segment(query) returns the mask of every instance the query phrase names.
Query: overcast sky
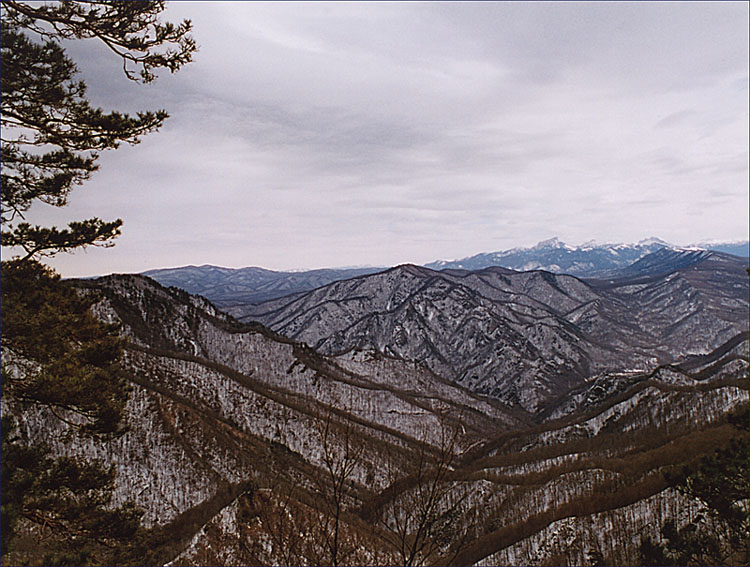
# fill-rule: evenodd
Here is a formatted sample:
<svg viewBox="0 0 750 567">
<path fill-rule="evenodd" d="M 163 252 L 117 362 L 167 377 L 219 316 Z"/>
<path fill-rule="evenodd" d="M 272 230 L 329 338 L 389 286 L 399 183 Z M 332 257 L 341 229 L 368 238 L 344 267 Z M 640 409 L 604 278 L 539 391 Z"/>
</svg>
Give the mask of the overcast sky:
<svg viewBox="0 0 750 567">
<path fill-rule="evenodd" d="M 206 263 L 230 267 L 255 266 L 284 269 L 428 262 L 529 245 L 554 236 L 573 245 L 590 240 L 632 242 L 654 235 L 679 245 L 711 239 L 744 241 L 748 236 L 748 2 L 704 2 L 510 2 L 396 2 L 338 3 L 174 2 L 167 7 L 167 20 L 191 19 L 200 49 L 191 65 L 148 86 L 129 84 L 111 54 L 90 41 L 70 46 L 96 105 L 128 111 L 164 108 L 172 115 L 159 132 L 146 136 L 141 144 L 102 154 L 100 171 L 85 185 L 73 191 L 68 208 L 35 207 L 29 221 L 49 224 L 90 217 L 124 219 L 123 234 L 111 250 L 92 249 L 56 259 L 52 264 L 67 277 Z"/>
</svg>

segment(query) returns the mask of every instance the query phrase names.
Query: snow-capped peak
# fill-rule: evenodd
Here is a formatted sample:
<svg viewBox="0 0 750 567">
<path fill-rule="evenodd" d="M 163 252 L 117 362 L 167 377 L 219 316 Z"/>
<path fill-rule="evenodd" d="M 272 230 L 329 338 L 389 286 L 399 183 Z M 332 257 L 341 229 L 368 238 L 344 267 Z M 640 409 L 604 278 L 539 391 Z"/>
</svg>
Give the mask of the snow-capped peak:
<svg viewBox="0 0 750 567">
<path fill-rule="evenodd" d="M 531 248 L 531 250 L 535 250 L 547 248 L 560 248 L 565 247 L 565 244 L 560 241 L 558 237 L 554 237 L 546 240 L 541 241 Z"/>
<path fill-rule="evenodd" d="M 667 247 L 671 247 L 671 245 L 665 241 L 653 236 L 642 240 L 638 242 L 638 245 L 643 246 L 657 245 L 661 245 Z"/>
</svg>

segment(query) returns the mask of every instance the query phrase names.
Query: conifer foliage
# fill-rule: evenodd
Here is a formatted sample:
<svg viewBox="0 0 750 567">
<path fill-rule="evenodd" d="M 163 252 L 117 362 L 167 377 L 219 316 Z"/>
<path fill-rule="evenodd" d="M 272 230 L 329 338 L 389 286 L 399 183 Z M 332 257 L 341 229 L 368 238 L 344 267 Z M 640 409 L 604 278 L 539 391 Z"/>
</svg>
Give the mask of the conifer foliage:
<svg viewBox="0 0 750 567">
<path fill-rule="evenodd" d="M 2 0 L 0 6 L 2 19 L 0 61 L 2 145 L 0 159 L 2 244 L 18 255 L 2 263 L 2 395 L 12 408 L 45 407 L 78 434 L 102 438 L 123 434 L 127 427 L 122 418 L 129 388 L 117 371 L 123 344 L 114 327 L 99 322 L 90 312 L 97 299 L 93 294 L 81 294 L 39 261 L 43 258 L 89 246 L 109 246 L 120 233 L 121 220 L 104 221 L 98 218 L 70 222 L 66 228 L 34 226 L 23 217 L 35 201 L 58 207 L 66 205 L 70 190 L 86 181 L 98 168 L 99 152 L 139 142 L 141 136 L 159 128 L 168 115 L 164 110 L 138 112 L 134 115 L 97 108 L 87 99 L 87 87 L 61 41 L 97 38 L 112 51 L 128 79 L 145 83 L 153 81 L 159 68 L 174 72 L 191 59 L 196 47 L 188 20 L 175 24 L 159 20 L 166 4 L 161 1 L 78 1 L 30 3 Z M 51 456 L 47 446 L 29 443 L 9 415 L 2 416 L 2 562 L 57 564 L 99 564 L 114 560 L 117 551 L 137 532 L 140 514 L 130 505 L 110 507 L 115 471 L 97 462 Z M 28 546 L 29 536 L 37 537 L 36 545 Z"/>
<path fill-rule="evenodd" d="M 110 2 L 98 1 L 27 4 L 11 0 L 2 0 L 1 86 L 2 90 L 2 245 L 22 247 L 28 259 L 88 245 L 105 245 L 119 234 L 120 220 L 105 221 L 95 218 L 70 224 L 67 229 L 33 227 L 24 222 L 11 226 L 37 200 L 55 206 L 64 206 L 73 187 L 86 181 L 97 168 L 98 151 L 116 148 L 122 142 L 136 144 L 142 135 L 157 129 L 169 115 L 163 110 L 138 112 L 135 116 L 92 106 L 86 97 L 87 85 L 76 77 L 77 68 L 59 42 L 64 39 L 98 38 L 121 58 L 126 76 L 134 81 L 151 82 L 158 67 L 174 72 L 191 59 L 197 45 L 189 34 L 191 26 L 189 20 L 177 25 L 158 21 L 165 2 Z"/>
<path fill-rule="evenodd" d="M 110 564 L 120 549 L 125 547 L 139 531 L 140 511 L 130 503 L 113 509 L 109 505 L 116 471 L 97 463 L 69 457 L 52 458 L 44 445 L 29 446 L 19 442 L 15 434 L 15 426 L 10 418 L 4 417 L 2 425 L 2 469 L 1 473 L 3 500 L 2 511 L 2 549 L 5 565 L 19 559 L 24 563 L 64 565 Z M 25 522 L 34 536 L 45 544 L 32 547 L 31 552 L 23 550 L 27 545 L 13 545 L 19 522 Z"/>
<path fill-rule="evenodd" d="M 74 288 L 61 281 L 58 275 L 37 262 L 16 260 L 3 263 L 1 307 L 3 316 L 3 395 L 28 403 L 46 405 L 81 432 L 100 435 L 115 434 L 123 431 L 122 419 L 127 393 L 125 381 L 117 374 L 117 362 L 122 344 L 114 327 L 104 325 L 90 313 L 93 297 L 79 295 Z"/>
</svg>

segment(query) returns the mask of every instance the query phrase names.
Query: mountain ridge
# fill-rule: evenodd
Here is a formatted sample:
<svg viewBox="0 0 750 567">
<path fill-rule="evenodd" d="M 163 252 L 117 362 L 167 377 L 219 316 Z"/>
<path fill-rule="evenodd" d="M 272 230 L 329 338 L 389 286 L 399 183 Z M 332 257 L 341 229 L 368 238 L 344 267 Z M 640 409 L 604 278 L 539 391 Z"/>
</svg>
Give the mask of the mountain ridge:
<svg viewBox="0 0 750 567">
<path fill-rule="evenodd" d="M 231 268 L 203 264 L 150 270 L 142 273 L 167 286 L 172 286 L 207 297 L 224 309 L 249 303 L 256 304 L 277 298 L 305 292 L 333 282 L 387 270 L 389 267 L 326 268 L 313 270 L 277 271 L 259 267 Z M 498 266 L 517 271 L 540 270 L 586 277 L 602 278 L 615 277 L 617 271 L 660 249 L 693 250 L 700 247 L 675 247 L 653 236 L 636 244 L 600 244 L 590 241 L 575 247 L 567 245 L 555 237 L 528 248 L 514 248 L 506 251 L 478 254 L 461 260 L 432 262 L 422 266 L 434 270 L 475 270 Z M 723 252 L 742 251 L 743 243 L 733 243 L 725 246 L 715 243 L 706 246 L 719 247 Z"/>
<path fill-rule="evenodd" d="M 750 257 L 750 241 L 734 241 L 730 242 L 714 241 L 686 246 L 676 246 L 656 237 L 645 238 L 634 244 L 624 243 L 598 243 L 592 240 L 577 246 L 572 246 L 562 242 L 557 236 L 528 247 L 518 247 L 501 251 L 482 253 L 456 260 L 438 260 L 424 265 L 430 268 L 439 270 L 452 268 L 474 270 L 496 265 L 518 270 L 542 269 L 556 273 L 565 273 L 582 277 L 600 277 L 617 269 L 623 268 L 645 256 L 662 248 L 678 250 L 689 250 L 700 249 L 710 251 L 723 252 L 741 257 Z"/>
<path fill-rule="evenodd" d="M 153 550 L 161 565 L 323 564 L 325 527 L 332 525 L 326 464 L 354 453 L 339 522 L 341 542 L 350 564 L 398 564 L 400 559 L 389 526 L 419 505 L 419 461 L 447 458 L 450 473 L 435 480 L 440 516 L 439 545 L 429 557 L 429 563 L 494 564 L 590 564 L 594 551 L 616 564 L 638 564 L 638 537 L 658 538 L 660 526 L 672 519 L 679 528 L 700 511 L 698 505 L 664 483 L 662 475 L 709 454 L 728 438 L 726 413 L 747 406 L 747 335 L 733 335 L 703 356 L 676 359 L 684 368 L 647 363 L 639 372 L 622 366 L 569 388 L 543 413 L 532 414 L 474 393 L 416 363 L 385 356 L 375 350 L 354 347 L 336 356 L 322 356 L 305 344 L 256 323 L 244 324 L 219 311 L 211 302 L 141 276 L 121 275 L 77 282 L 82 292 L 100 296 L 93 312 L 104 321 L 118 324 L 127 343 L 121 369 L 132 388 L 126 409 L 130 428 L 123 436 L 103 443 L 71 434 L 71 426 L 42 406 L 15 405 L 3 397 L 3 411 L 18 417 L 19 435 L 30 442 L 47 442 L 53 454 L 100 459 L 117 468 L 113 503 L 131 500 L 144 510 L 144 524 L 159 528 Z M 409 307 L 428 321 L 430 313 L 414 299 L 442 290 L 433 300 L 454 296 L 481 307 L 504 297 L 520 316 L 532 316 L 546 306 L 545 324 L 599 296 L 597 290 L 574 277 L 541 272 L 518 273 L 492 267 L 484 273 L 462 272 L 460 277 L 415 266 L 402 266 L 383 273 L 330 284 L 313 292 L 330 300 L 347 289 L 355 306 L 363 298 L 361 285 L 374 277 L 396 283 L 377 298 L 394 313 Z M 689 267 L 672 279 L 707 276 Z M 445 431 L 456 431 L 455 443 L 445 444 Z M 649 288 L 626 285 L 629 294 Z M 280 532 L 278 518 L 283 518 L 289 530 Z M 713 275 L 724 280 L 727 267 Z"/>
<path fill-rule="evenodd" d="M 636 244 L 600 244 L 590 241 L 576 247 L 569 245 L 555 237 L 526 248 L 515 248 L 503 251 L 476 254 L 459 260 L 450 261 L 440 260 L 425 265 L 438 270 L 450 268 L 476 270 L 496 265 L 520 271 L 524 271 L 540 269 L 557 273 L 565 273 L 581 277 L 592 277 L 627 266 L 646 255 L 664 247 L 674 248 L 663 240 L 653 237 L 643 240 Z"/>
<path fill-rule="evenodd" d="M 227 305 L 234 301 L 257 303 L 282 296 L 316 288 L 331 282 L 380 271 L 385 268 L 350 268 L 342 269 L 330 268 L 302 271 L 276 271 L 258 267 L 234 268 L 224 268 L 206 264 L 201 266 L 190 266 L 150 270 L 142 273 L 163 285 L 177 287 L 191 293 L 205 296 L 218 304 Z"/>
<path fill-rule="evenodd" d="M 373 349 L 384 354 L 419 362 L 477 392 L 522 405 L 527 411 L 538 411 L 555 393 L 596 373 L 627 363 L 645 368 L 649 364 L 670 362 L 679 356 L 710 350 L 746 326 L 748 285 L 743 261 L 723 253 L 664 250 L 651 262 L 645 262 L 617 280 L 582 280 L 573 276 L 542 271 L 516 272 L 496 266 L 476 271 L 452 270 L 438 271 L 414 265 L 403 265 L 378 273 L 337 282 L 311 291 L 255 305 L 236 306 L 228 311 L 243 321 L 257 320 L 330 356 L 356 348 Z"/>
</svg>

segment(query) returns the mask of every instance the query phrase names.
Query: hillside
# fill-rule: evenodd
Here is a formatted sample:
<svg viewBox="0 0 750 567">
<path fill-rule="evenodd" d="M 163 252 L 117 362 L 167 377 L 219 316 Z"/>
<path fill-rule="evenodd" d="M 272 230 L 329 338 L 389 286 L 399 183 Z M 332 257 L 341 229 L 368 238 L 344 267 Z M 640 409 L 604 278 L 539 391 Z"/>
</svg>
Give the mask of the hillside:
<svg viewBox="0 0 750 567">
<path fill-rule="evenodd" d="M 698 508 L 665 484 L 661 472 L 715 449 L 730 433 L 724 422 L 727 412 L 747 403 L 748 334 L 738 334 L 715 350 L 686 359 L 683 366 L 653 366 L 645 371 L 602 374 L 561 395 L 542 416 L 478 396 L 418 365 L 355 348 L 337 357 L 324 357 L 257 324 L 243 325 L 222 314 L 204 299 L 164 288 L 141 276 L 115 276 L 80 284 L 104 295 L 96 311 L 104 320 L 119 321 L 130 342 L 122 368 L 132 386 L 128 407 L 129 432 L 108 444 L 64 435 L 67 425 L 45 410 L 13 406 L 4 400 L 3 411 L 23 416 L 21 432 L 26 440 L 47 440 L 57 454 L 83 454 L 104 459 L 117 468 L 116 502 L 132 498 L 145 510 L 145 524 L 162 528 L 152 551 L 159 562 L 181 565 L 325 562 L 330 550 L 320 543 L 338 525 L 342 563 L 400 563 L 398 519 L 407 521 L 409 534 L 420 522 L 410 511 L 419 510 L 426 487 L 439 497 L 426 516 L 430 541 L 427 563 L 542 564 L 561 558 L 583 565 L 594 550 L 621 565 L 638 563 L 635 537 L 656 534 L 665 518 L 685 522 Z M 430 271 L 408 267 L 388 274 L 403 284 L 384 301 L 393 300 Z M 573 278 L 553 281 L 567 293 L 546 303 L 593 293 L 590 287 Z M 338 471 L 346 471 L 346 488 L 336 500 L 331 483 Z M 462 275 L 486 283 L 507 274 Z M 530 295 L 519 295 L 529 311 L 538 306 Z M 525 274 L 529 290 L 533 281 L 546 275 Z"/>
<path fill-rule="evenodd" d="M 193 294 L 202 295 L 221 307 L 230 307 L 237 304 L 257 303 L 300 292 L 308 291 L 336 281 L 381 271 L 381 268 L 322 269 L 296 272 L 280 272 L 257 267 L 251 267 L 236 269 L 204 265 L 152 270 L 142 273 L 167 287 L 173 286 Z"/>
<path fill-rule="evenodd" d="M 541 271 L 515 272 L 500 267 L 473 272 L 450 270 L 436 271 L 409 265 L 325 286 L 314 291 L 255 305 L 238 306 L 228 311 L 243 321 L 257 320 L 286 336 L 305 343 L 328 355 L 340 354 L 354 348 L 372 349 L 387 355 L 423 363 L 439 375 L 449 378 L 477 393 L 488 395 L 533 412 L 546 410 L 550 402 L 566 390 L 602 372 L 625 369 L 642 370 L 692 354 L 706 353 L 747 328 L 748 286 L 744 262 L 732 256 L 709 252 L 686 253 L 664 250 L 642 259 L 620 278 L 609 280 L 585 280 Z M 660 266 L 655 276 L 646 268 L 652 265 Z"/>
</svg>

